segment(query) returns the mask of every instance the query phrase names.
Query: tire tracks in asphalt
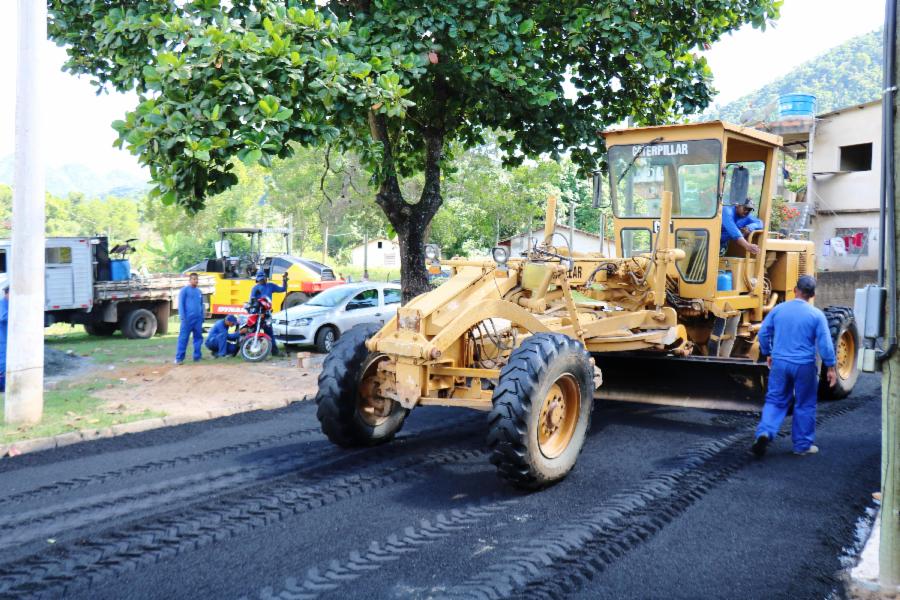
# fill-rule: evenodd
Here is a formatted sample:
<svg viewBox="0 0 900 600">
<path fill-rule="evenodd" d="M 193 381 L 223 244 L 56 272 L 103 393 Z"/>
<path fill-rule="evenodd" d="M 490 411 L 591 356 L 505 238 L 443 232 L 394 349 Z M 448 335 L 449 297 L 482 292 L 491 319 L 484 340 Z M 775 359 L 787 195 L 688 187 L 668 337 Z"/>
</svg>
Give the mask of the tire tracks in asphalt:
<svg viewBox="0 0 900 600">
<path fill-rule="evenodd" d="M 618 560 L 657 534 L 717 485 L 754 460 L 748 451 L 751 428 L 692 447 L 679 455 L 678 466 L 648 476 L 641 484 L 617 494 L 591 511 L 542 535 L 513 547 L 502 557 L 471 579 L 449 589 L 439 597 L 493 600 L 509 598 L 550 599 L 564 598 L 580 588 Z M 817 419 L 818 425 L 859 408 L 867 399 L 835 403 L 831 410 L 821 411 Z"/>
<path fill-rule="evenodd" d="M 416 526 L 405 527 L 402 532 L 389 535 L 384 542 L 372 541 L 365 550 L 352 550 L 345 560 L 330 560 L 326 566 L 309 568 L 303 579 L 286 578 L 283 588 L 276 593 L 272 587 L 265 587 L 259 593 L 260 600 L 312 600 L 326 593 L 334 592 L 344 585 L 376 571 L 386 564 L 398 561 L 406 555 L 417 552 L 426 546 L 443 541 L 470 528 L 478 523 L 491 517 L 517 503 L 518 499 L 507 499 L 503 500 L 484 498 L 462 508 L 439 512 L 430 519 L 421 519 Z M 249 600 L 245 595 L 241 600 Z"/>
<path fill-rule="evenodd" d="M 63 493 L 93 485 L 99 485 L 116 479 L 148 473 L 164 469 L 190 465 L 268 446 L 273 446 L 280 443 L 322 433 L 319 426 L 296 430 L 292 432 L 270 436 L 257 440 L 207 450 L 169 459 L 151 461 L 125 468 L 108 471 L 88 476 L 78 477 L 56 482 L 0 498 L 0 503 L 7 504 L 33 500 L 41 497 Z"/>
<path fill-rule="evenodd" d="M 261 489 L 248 490 L 182 509 L 175 515 L 167 515 L 98 535 L 93 540 L 53 546 L 52 555 L 41 553 L 0 566 L 0 599 L 60 594 L 70 586 L 92 585 L 114 574 L 134 571 L 138 566 L 146 565 L 272 524 L 290 516 L 333 504 L 374 490 L 424 477 L 432 470 L 448 464 L 484 459 L 486 451 L 482 449 L 441 450 L 422 455 L 407 456 L 406 444 L 394 444 L 342 455 L 336 462 L 341 466 L 326 465 L 327 472 L 301 478 L 296 474 L 268 484 Z M 453 422 L 415 432 L 404 437 L 404 441 L 448 430 L 439 440 L 458 441 L 460 427 L 467 424 L 480 425 L 482 420 L 468 415 L 461 423 Z M 375 473 L 368 472 L 366 467 L 375 468 Z"/>
</svg>

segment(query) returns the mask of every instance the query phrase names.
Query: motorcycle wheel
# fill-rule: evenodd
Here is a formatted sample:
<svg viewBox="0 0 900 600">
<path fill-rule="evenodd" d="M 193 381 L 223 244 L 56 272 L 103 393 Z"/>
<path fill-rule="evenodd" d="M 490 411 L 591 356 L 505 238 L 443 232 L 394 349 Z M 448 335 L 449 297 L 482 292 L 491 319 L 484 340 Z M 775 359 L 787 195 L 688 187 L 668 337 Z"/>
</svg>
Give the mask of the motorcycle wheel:
<svg viewBox="0 0 900 600">
<path fill-rule="evenodd" d="M 241 355 L 244 360 L 250 362 L 260 362 L 266 359 L 271 352 L 272 346 L 269 338 L 262 336 L 253 336 L 245 339 L 241 345 Z"/>
</svg>

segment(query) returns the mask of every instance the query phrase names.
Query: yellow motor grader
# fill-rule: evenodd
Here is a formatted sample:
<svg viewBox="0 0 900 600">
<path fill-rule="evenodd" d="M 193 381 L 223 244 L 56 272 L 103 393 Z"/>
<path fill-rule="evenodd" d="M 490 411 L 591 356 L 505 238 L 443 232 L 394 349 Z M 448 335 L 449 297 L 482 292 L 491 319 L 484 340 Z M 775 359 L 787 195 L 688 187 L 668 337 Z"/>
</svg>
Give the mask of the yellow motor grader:
<svg viewBox="0 0 900 600">
<path fill-rule="evenodd" d="M 453 275 L 441 286 L 410 301 L 383 328 L 356 327 L 337 341 L 320 375 L 317 414 L 325 435 L 340 446 L 367 446 L 391 440 L 412 408 L 433 405 L 481 410 L 489 413 L 487 442 L 500 477 L 519 488 L 536 489 L 563 478 L 574 465 L 589 428 L 595 390 L 602 384 L 602 375 L 594 360 L 610 354 L 651 353 L 671 361 L 726 363 L 765 373 L 756 337 L 765 316 L 777 303 L 793 299 L 798 276 L 816 272 L 813 242 L 769 237 L 768 229 L 778 136 L 723 122 L 605 131 L 616 256 L 574 252 L 564 235 L 555 231 L 555 198 L 548 201 L 544 239 L 534 241 L 521 257 L 511 257 L 505 247 L 494 248 L 491 259 L 472 260 L 457 258 L 440 263 L 434 247 L 425 252 L 433 268 L 449 267 Z M 849 394 L 858 375 L 856 360 L 859 338 L 850 308 L 826 308 L 838 357 L 838 386 L 820 391 L 837 398 Z M 747 237 L 723 243 L 723 213 L 746 203 L 755 209 L 764 226 Z M 595 204 L 601 196 L 599 174 L 594 180 Z"/>
</svg>

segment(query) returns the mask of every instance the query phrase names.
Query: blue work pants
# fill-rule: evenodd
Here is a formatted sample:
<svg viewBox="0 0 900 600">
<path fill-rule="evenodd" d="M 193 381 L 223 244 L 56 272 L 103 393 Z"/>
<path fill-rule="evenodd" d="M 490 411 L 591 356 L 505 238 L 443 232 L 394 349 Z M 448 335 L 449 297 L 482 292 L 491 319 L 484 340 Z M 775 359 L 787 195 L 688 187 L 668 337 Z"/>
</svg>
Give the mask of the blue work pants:
<svg viewBox="0 0 900 600">
<path fill-rule="evenodd" d="M 238 351 L 238 347 L 237 343 L 229 341 L 223 336 L 213 338 L 207 338 L 205 344 L 214 356 L 222 357 L 229 356 L 235 356 Z"/>
<path fill-rule="evenodd" d="M 818 380 L 817 375 L 818 369 L 816 363 L 798 364 L 782 361 L 773 361 L 768 381 L 768 388 L 760 422 L 756 431 L 756 437 L 766 433 L 773 440 L 777 434 L 790 406 L 793 397 L 794 407 L 792 425 L 792 439 L 794 451 L 802 452 L 808 449 L 814 442 Z"/>
<path fill-rule="evenodd" d="M 203 332 L 202 328 L 203 322 L 202 316 L 198 318 L 191 318 L 181 321 L 177 346 L 176 357 L 176 361 L 180 362 L 184 360 L 186 352 L 189 337 L 193 334 L 193 360 L 200 360 L 202 355 L 201 352 L 203 337 Z"/>
</svg>

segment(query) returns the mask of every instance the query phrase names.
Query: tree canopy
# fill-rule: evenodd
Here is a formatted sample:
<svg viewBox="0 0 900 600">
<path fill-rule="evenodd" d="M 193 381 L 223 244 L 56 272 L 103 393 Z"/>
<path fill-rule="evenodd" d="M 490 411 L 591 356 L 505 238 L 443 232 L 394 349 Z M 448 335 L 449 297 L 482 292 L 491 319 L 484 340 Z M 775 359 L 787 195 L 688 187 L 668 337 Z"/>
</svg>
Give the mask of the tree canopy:
<svg viewBox="0 0 900 600">
<path fill-rule="evenodd" d="M 197 211 L 207 197 L 236 183 L 233 159 L 268 165 L 273 157 L 288 158 L 295 142 L 304 145 L 329 145 L 358 155 L 378 186 L 376 199 L 400 239 L 405 299 L 426 288 L 426 275 L 422 255 L 425 231 L 441 204 L 441 169 L 450 151 L 482 144 L 486 132 L 497 130 L 506 165 L 520 164 L 525 157 L 568 152 L 582 169 L 594 168 L 602 145 L 597 131 L 631 117 L 637 124 L 654 123 L 702 110 L 710 101 L 709 66 L 694 50 L 747 23 L 762 27 L 777 15 L 782 0 L 603 0 L 450 0 L 434 4 L 405 0 L 333 0 L 321 6 L 310 0 L 134 0 L 112 3 L 101 0 L 50 0 L 50 36 L 69 50 L 68 70 L 93 76 L 99 86 L 138 90 L 141 104 L 115 125 L 121 142 L 150 167 L 158 198 Z M 421 172 L 424 178 L 419 199 L 404 197 L 401 179 Z"/>
</svg>

